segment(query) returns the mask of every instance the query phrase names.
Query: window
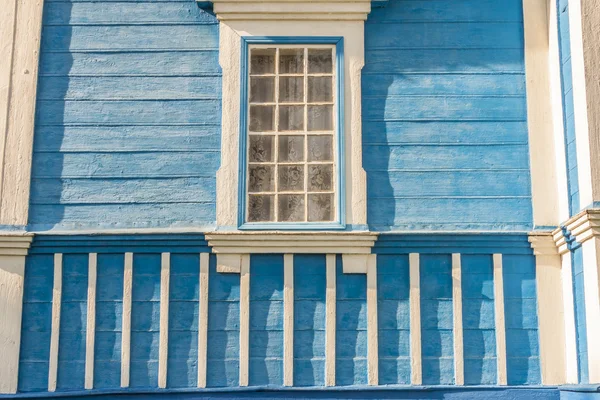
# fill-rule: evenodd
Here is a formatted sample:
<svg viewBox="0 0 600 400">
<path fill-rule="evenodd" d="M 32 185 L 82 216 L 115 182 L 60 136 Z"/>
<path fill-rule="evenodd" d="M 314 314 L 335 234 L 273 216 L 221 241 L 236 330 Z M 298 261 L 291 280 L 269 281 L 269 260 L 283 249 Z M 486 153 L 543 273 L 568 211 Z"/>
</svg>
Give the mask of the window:
<svg viewBox="0 0 600 400">
<path fill-rule="evenodd" d="M 334 45 L 318 44 L 310 45 L 292 44 L 282 45 L 265 44 L 261 45 L 249 45 L 246 55 L 246 107 L 242 112 L 247 114 L 245 119 L 245 163 L 243 224 L 277 226 L 284 224 L 319 225 L 340 222 L 340 207 L 339 138 L 338 79 L 336 49 Z"/>
</svg>

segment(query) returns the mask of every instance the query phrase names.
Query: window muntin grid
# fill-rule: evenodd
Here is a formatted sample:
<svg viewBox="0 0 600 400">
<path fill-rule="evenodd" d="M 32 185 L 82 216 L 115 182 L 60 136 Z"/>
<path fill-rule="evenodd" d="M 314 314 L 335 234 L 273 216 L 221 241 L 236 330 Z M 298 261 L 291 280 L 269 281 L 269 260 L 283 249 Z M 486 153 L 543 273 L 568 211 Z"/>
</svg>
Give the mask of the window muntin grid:
<svg viewBox="0 0 600 400">
<path fill-rule="evenodd" d="M 327 45 L 302 46 L 294 45 L 279 46 L 268 45 L 264 46 L 251 46 L 249 51 L 248 114 L 247 178 L 246 187 L 246 221 L 251 223 L 320 222 L 333 222 L 336 217 L 336 186 L 335 159 L 336 103 L 335 47 Z"/>
</svg>

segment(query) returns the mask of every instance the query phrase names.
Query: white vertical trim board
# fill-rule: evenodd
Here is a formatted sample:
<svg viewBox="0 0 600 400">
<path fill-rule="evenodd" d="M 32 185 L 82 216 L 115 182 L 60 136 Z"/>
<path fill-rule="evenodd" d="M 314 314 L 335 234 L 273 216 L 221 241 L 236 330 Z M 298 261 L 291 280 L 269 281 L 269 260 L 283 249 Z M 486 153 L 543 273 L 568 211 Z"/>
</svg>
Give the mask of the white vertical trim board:
<svg viewBox="0 0 600 400">
<path fill-rule="evenodd" d="M 462 301 L 462 277 L 461 254 L 452 254 L 452 271 L 453 293 L 453 308 L 454 358 L 455 380 L 455 385 L 464 385 L 464 353 L 463 324 Z"/>
<path fill-rule="evenodd" d="M 87 309 L 86 345 L 85 372 L 85 389 L 92 389 L 94 381 L 94 355 L 96 315 L 96 295 L 97 273 L 97 253 L 89 253 L 88 274 L 88 286 Z"/>
<path fill-rule="evenodd" d="M 161 273 L 160 296 L 160 311 L 159 354 L 158 379 L 158 384 L 159 388 L 166 388 L 167 382 L 168 339 L 169 321 L 169 293 L 170 271 L 170 253 L 161 253 Z"/>
<path fill-rule="evenodd" d="M 377 297 L 377 255 L 371 253 L 367 260 L 367 324 L 368 346 L 368 385 L 378 385 L 378 320 Z"/>
<path fill-rule="evenodd" d="M 599 267 L 598 258 L 600 239 L 593 237 L 582 244 L 584 284 L 584 290 L 586 318 L 586 332 L 588 340 L 588 366 L 589 382 L 600 382 L 600 284 Z"/>
<path fill-rule="evenodd" d="M 498 385 L 507 385 L 506 331 L 505 326 L 504 294 L 503 279 L 503 263 L 502 254 L 494 254 L 493 257 L 494 299 L 495 309 L 496 336 L 497 354 L 497 381 Z"/>
<path fill-rule="evenodd" d="M 199 310 L 198 333 L 198 369 L 197 386 L 200 388 L 206 388 L 207 356 L 208 315 L 208 296 L 209 274 L 209 253 L 201 253 L 200 256 L 199 293 Z"/>
<path fill-rule="evenodd" d="M 294 344 L 294 258 L 293 254 L 285 254 L 284 257 L 284 344 L 284 352 L 283 356 L 284 366 L 284 375 L 283 382 L 284 386 L 293 386 L 293 378 L 294 356 L 293 348 Z"/>
<path fill-rule="evenodd" d="M 240 327 L 239 338 L 240 342 L 239 359 L 239 386 L 248 386 L 249 380 L 249 375 L 248 371 L 249 365 L 249 306 L 250 284 L 250 254 L 246 254 L 242 256 L 240 278 Z"/>
<path fill-rule="evenodd" d="M 575 316 L 574 301 L 572 267 L 572 256 L 570 251 L 562 255 L 562 286 L 564 315 L 565 345 L 565 363 L 566 383 L 573 384 L 579 383 L 578 357 L 577 354 L 577 344 L 576 321 Z"/>
<path fill-rule="evenodd" d="M 51 334 L 49 361 L 48 384 L 48 391 L 53 392 L 57 389 L 58 356 L 59 343 L 62 291 L 62 275 L 63 253 L 56 253 L 54 256 L 54 271 L 53 286 L 52 309 Z"/>
<path fill-rule="evenodd" d="M 326 349 L 325 372 L 325 382 L 326 386 L 335 386 L 336 382 L 336 301 L 336 254 L 327 254 L 326 257 Z"/>
<path fill-rule="evenodd" d="M 123 295 L 122 329 L 121 365 L 121 387 L 125 388 L 130 386 L 130 354 L 131 332 L 132 289 L 133 273 L 133 253 L 124 253 L 124 272 Z"/>
<path fill-rule="evenodd" d="M 411 350 L 411 383 L 414 385 L 422 385 L 422 358 L 421 335 L 420 285 L 420 255 L 417 253 L 412 253 L 409 255 L 410 275 L 410 328 Z"/>
</svg>

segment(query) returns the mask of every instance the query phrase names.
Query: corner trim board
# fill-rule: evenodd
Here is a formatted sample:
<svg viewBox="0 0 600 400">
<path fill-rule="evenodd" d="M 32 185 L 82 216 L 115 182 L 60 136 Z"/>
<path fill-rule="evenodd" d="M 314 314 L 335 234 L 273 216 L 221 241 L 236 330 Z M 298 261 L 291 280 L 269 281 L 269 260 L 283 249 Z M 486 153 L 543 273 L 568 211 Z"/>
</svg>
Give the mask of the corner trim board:
<svg viewBox="0 0 600 400">
<path fill-rule="evenodd" d="M 56 391 L 57 385 L 59 339 L 60 331 L 61 308 L 62 296 L 62 275 L 63 253 L 58 253 L 54 255 L 54 274 L 53 283 L 52 312 L 51 336 L 49 362 L 48 383 L 48 391 L 52 392 Z"/>
<path fill-rule="evenodd" d="M 86 346 L 85 365 L 85 389 L 92 389 L 94 384 L 94 357 L 96 317 L 96 295 L 97 273 L 97 253 L 89 253 L 88 270 L 88 285 L 87 308 Z"/>
<path fill-rule="evenodd" d="M 130 373 L 131 321 L 132 299 L 133 267 L 133 253 L 128 252 L 124 254 L 124 272 L 123 295 L 122 329 L 121 363 L 121 388 L 127 388 L 130 384 Z"/>
<path fill-rule="evenodd" d="M 506 338 L 505 318 L 504 299 L 503 268 L 503 263 L 502 254 L 493 254 L 493 271 L 494 293 L 495 320 L 496 336 L 497 358 L 497 384 L 505 387 L 508 383 L 507 372 Z"/>
<path fill-rule="evenodd" d="M 420 295 L 420 254 L 412 252 L 409 256 L 410 284 L 410 332 L 411 344 L 410 348 L 411 352 L 411 383 L 414 385 L 422 385 L 422 359 L 421 336 L 421 318 Z"/>
</svg>

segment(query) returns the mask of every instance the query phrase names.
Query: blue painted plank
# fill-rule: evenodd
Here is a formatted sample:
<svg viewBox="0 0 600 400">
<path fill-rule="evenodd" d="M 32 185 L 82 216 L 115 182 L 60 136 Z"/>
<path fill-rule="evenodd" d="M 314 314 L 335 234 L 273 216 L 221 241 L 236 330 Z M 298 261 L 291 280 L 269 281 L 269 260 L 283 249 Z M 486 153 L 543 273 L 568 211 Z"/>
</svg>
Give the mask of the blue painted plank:
<svg viewBox="0 0 600 400">
<path fill-rule="evenodd" d="M 39 81 L 37 99 L 42 100 L 178 100 L 221 99 L 221 77 L 130 77 L 60 77 L 49 76 Z"/>
<path fill-rule="evenodd" d="M 175 24 L 161 26 L 127 25 L 105 26 L 100 25 L 82 26 L 44 26 L 42 30 L 42 48 L 44 52 L 57 51 L 96 51 L 100 50 L 113 51 L 119 50 L 124 51 L 157 50 L 214 50 L 218 48 L 218 25 L 186 25 Z"/>
<path fill-rule="evenodd" d="M 218 62 L 218 50 L 203 50 L 201 51 L 166 51 L 146 52 L 140 51 L 131 53 L 123 52 L 108 53 L 97 52 L 75 53 L 48 53 L 42 52 L 40 56 L 40 76 L 173 76 L 181 75 L 186 76 L 192 76 L 208 74 L 220 76 L 221 72 Z"/>
</svg>

